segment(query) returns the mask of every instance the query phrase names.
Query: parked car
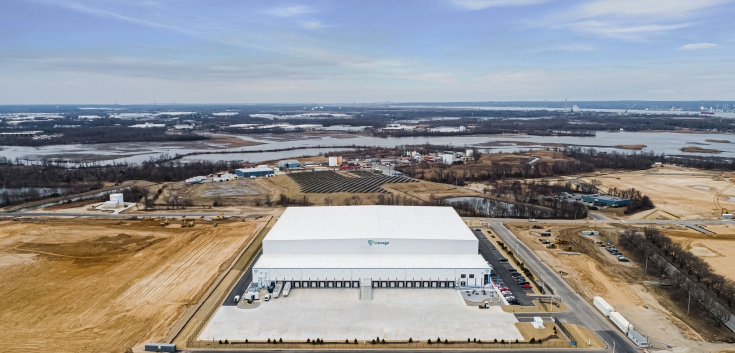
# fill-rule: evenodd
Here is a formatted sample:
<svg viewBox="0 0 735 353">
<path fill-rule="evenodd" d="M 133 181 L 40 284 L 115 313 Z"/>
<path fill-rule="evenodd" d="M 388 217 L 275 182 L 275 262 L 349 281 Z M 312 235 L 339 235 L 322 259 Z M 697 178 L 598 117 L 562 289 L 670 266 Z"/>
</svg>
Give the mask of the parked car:
<svg viewBox="0 0 735 353">
<path fill-rule="evenodd" d="M 527 221 L 532 222 L 536 222 L 538 221 L 534 218 L 529 218 L 529 220 Z"/>
<path fill-rule="evenodd" d="M 264 301 L 268 301 L 270 300 L 272 296 L 271 294 L 267 294 L 266 296 L 265 294 Z"/>
<path fill-rule="evenodd" d="M 520 288 L 527 289 L 532 289 L 532 286 L 529 284 L 524 284 L 520 286 L 522 287 Z"/>
<path fill-rule="evenodd" d="M 240 297 L 241 296 L 237 295 L 234 297 L 234 302 L 237 303 L 240 301 Z"/>
<path fill-rule="evenodd" d="M 500 258 L 497 260 L 501 263 L 508 263 L 508 259 L 504 258 Z"/>
</svg>

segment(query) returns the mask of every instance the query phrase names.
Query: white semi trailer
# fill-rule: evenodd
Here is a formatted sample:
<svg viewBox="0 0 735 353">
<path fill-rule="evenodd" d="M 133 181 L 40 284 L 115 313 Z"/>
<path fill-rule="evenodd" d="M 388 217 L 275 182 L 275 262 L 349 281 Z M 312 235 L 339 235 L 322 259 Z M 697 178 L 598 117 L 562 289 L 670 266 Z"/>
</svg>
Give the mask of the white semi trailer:
<svg viewBox="0 0 735 353">
<path fill-rule="evenodd" d="M 605 301 L 602 297 L 597 296 L 593 298 L 593 303 L 596 308 L 601 311 L 604 316 L 609 317 L 611 313 L 615 312 L 614 311 L 614 308 Z"/>
<path fill-rule="evenodd" d="M 612 322 L 627 335 L 628 331 L 633 329 L 633 327 L 628 321 L 628 320 L 623 317 L 623 315 L 617 312 L 612 312 L 609 317 Z"/>
</svg>

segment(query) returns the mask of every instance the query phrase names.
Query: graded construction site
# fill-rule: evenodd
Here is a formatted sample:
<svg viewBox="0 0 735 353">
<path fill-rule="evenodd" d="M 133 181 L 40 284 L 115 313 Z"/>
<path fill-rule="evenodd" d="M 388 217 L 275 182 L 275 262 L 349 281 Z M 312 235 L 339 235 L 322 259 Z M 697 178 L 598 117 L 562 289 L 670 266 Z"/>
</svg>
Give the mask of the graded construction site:
<svg viewBox="0 0 735 353">
<path fill-rule="evenodd" d="M 727 343 L 710 343 L 733 335 L 725 326 L 716 327 L 708 325 L 701 325 L 699 321 L 686 315 L 686 307 L 682 308 L 672 301 L 667 293 L 668 287 L 662 287 L 653 272 L 644 275 L 645 264 L 619 261 L 597 242 L 617 244 L 618 235 L 622 230 L 634 228 L 621 224 L 568 224 L 560 223 L 546 224 L 540 222 L 536 224 L 507 223 L 507 227 L 548 266 L 558 273 L 578 293 L 591 304 L 593 296 L 601 296 L 626 317 L 637 330 L 648 337 L 654 349 L 666 349 L 668 344 L 683 352 L 729 352 Z M 582 231 L 592 229 L 600 232 L 599 236 L 581 235 Z M 553 236 L 547 238 L 540 235 L 549 231 Z M 543 244 L 542 241 L 549 241 L 553 244 Z M 627 252 L 623 250 L 623 255 L 628 256 Z M 541 228 L 534 229 L 534 225 Z"/>
<path fill-rule="evenodd" d="M 122 352 L 141 343 L 162 341 L 189 306 L 196 304 L 268 222 L 270 216 L 254 220 L 218 221 L 217 228 L 210 224 L 197 224 L 192 228 L 182 228 L 174 222 L 165 228 L 153 220 L 50 219 L 22 221 L 0 221 L 0 294 L 0 305 L 3 309 L 0 325 L 0 351 L 99 352 Z"/>
</svg>

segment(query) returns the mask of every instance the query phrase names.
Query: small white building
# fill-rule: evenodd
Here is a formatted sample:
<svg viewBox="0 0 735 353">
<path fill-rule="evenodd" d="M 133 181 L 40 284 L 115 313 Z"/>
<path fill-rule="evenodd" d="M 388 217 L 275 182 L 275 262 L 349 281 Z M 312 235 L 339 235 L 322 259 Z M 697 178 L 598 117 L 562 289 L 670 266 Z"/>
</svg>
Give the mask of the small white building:
<svg viewBox="0 0 735 353">
<path fill-rule="evenodd" d="M 331 167 L 337 167 L 342 165 L 343 161 L 341 156 L 330 156 L 329 159 L 329 164 L 327 164 Z"/>
<path fill-rule="evenodd" d="M 102 205 L 102 209 L 114 209 L 124 207 L 124 201 L 123 194 L 119 193 L 115 193 L 117 194 L 110 194 L 110 200 L 106 202 Z"/>
<path fill-rule="evenodd" d="M 453 164 L 454 162 L 454 158 L 455 158 L 453 154 L 443 154 L 442 156 L 441 154 L 442 162 L 445 164 Z"/>
</svg>

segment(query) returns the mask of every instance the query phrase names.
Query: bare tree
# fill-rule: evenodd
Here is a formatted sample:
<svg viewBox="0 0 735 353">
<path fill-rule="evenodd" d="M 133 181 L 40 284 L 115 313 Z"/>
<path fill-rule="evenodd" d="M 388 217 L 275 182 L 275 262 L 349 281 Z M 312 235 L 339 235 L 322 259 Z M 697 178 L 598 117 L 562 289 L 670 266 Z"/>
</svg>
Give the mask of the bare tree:
<svg viewBox="0 0 735 353">
<path fill-rule="evenodd" d="M 334 200 L 330 197 L 328 196 L 324 198 L 323 203 L 326 206 L 330 206 L 332 205 Z"/>
</svg>

